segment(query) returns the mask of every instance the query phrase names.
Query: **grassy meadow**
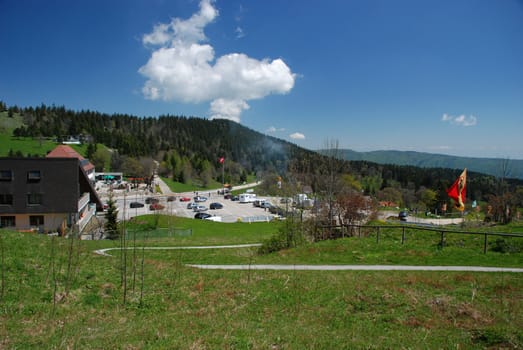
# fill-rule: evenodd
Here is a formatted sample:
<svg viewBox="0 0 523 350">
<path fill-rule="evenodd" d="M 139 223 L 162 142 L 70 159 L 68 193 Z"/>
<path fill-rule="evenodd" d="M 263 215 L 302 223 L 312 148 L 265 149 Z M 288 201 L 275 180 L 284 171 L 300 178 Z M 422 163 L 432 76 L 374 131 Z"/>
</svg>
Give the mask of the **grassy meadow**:
<svg viewBox="0 0 523 350">
<path fill-rule="evenodd" d="M 412 230 L 402 244 L 402 234 L 392 230 L 382 233 L 378 244 L 373 234 L 316 243 L 261 256 L 255 248 L 195 250 L 141 250 L 142 246 L 188 246 L 254 243 L 263 241 L 279 230 L 281 223 L 229 224 L 155 216 L 139 218 L 128 224 L 128 241 L 83 241 L 23 233 L 0 231 L 1 271 L 0 348 L 11 349 L 365 349 L 467 349 L 502 348 L 515 349 L 523 347 L 523 274 L 510 273 L 440 272 L 318 271 L 202 270 L 191 268 L 185 264 L 373 264 L 523 266 L 522 239 L 506 240 L 501 251 L 495 238 L 490 239 L 487 255 L 482 252 L 483 238 L 448 235 L 444 246 L 439 245 L 439 236 Z M 192 236 L 155 236 L 144 227 L 152 223 L 157 227 L 192 228 Z M 119 248 L 124 243 L 129 250 L 110 250 L 110 257 L 93 254 L 94 249 Z"/>
</svg>

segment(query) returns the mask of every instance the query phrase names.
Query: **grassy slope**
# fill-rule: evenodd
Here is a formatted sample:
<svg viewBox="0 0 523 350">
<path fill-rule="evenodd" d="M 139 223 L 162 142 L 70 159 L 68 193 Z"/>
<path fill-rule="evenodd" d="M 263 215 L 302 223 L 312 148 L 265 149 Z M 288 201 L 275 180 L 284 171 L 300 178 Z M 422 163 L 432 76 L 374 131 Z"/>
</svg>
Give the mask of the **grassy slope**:
<svg viewBox="0 0 523 350">
<path fill-rule="evenodd" d="M 200 191 L 207 191 L 205 190 L 220 188 L 222 184 L 216 181 L 212 180 L 207 187 L 204 187 L 199 184 L 194 183 L 192 184 L 187 184 L 176 182 L 169 178 L 162 177 L 162 179 L 169 187 L 173 192 L 177 192 L 179 193 L 183 192 Z"/>
<path fill-rule="evenodd" d="M 261 257 L 249 249 L 236 249 L 201 251 L 153 251 L 129 250 L 127 254 L 127 305 L 122 305 L 121 273 L 123 265 L 121 255 L 113 251 L 113 257 L 102 257 L 92 254 L 92 249 L 117 246 L 117 242 L 99 241 L 83 242 L 4 232 L 1 240 L 4 289 L 1 302 L 0 348 L 54 348 L 213 349 L 394 348 L 441 348 L 523 347 L 523 276 L 519 274 L 416 272 L 213 271 L 197 270 L 182 266 L 189 262 L 228 263 L 433 263 L 444 256 L 449 264 L 463 264 L 465 259 L 474 264 L 505 266 L 522 265 L 522 254 L 477 253 L 481 243 L 471 239 L 449 237 L 443 250 L 429 237 L 412 232 L 403 246 L 395 232 L 384 233 L 378 245 L 374 237 L 345 239 L 320 243 Z M 189 245 L 222 244 L 259 241 L 279 229 L 275 224 L 222 224 L 191 220 L 177 219 L 173 226 L 193 229 L 193 236 L 147 240 L 148 245 Z M 169 218 L 158 217 L 160 226 L 168 224 Z M 142 255 L 144 284 L 141 299 Z"/>
</svg>

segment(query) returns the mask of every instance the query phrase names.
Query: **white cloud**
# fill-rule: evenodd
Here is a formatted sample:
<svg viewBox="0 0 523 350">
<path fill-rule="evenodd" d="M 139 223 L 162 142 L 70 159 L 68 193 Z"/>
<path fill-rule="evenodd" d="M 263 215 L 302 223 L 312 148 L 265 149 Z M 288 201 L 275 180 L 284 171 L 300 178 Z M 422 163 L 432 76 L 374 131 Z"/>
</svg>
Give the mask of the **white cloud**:
<svg viewBox="0 0 523 350">
<path fill-rule="evenodd" d="M 138 70 L 147 79 L 141 91 L 147 99 L 171 101 L 175 100 L 187 103 L 198 103 L 210 101 L 211 118 L 220 118 L 233 120 L 239 122 L 242 111 L 249 108 L 247 101 L 266 97 L 271 94 L 286 94 L 293 88 L 296 76 L 281 58 L 257 60 L 242 53 L 233 53 L 224 55 L 215 59 L 214 49 L 211 45 L 203 43 L 206 39 L 203 29 L 218 16 L 218 11 L 214 8 L 211 0 L 201 0 L 199 11 L 186 20 L 175 18 L 170 23 L 155 25 L 152 33 L 143 36 L 142 41 L 145 46 L 159 46 L 152 54 L 149 61 Z"/>
<path fill-rule="evenodd" d="M 441 120 L 444 122 L 449 122 L 452 124 L 466 127 L 471 126 L 475 126 L 477 123 L 477 119 L 476 117 L 472 115 L 468 116 L 463 115 L 457 116 L 452 116 L 445 113 L 443 115 Z"/>
<path fill-rule="evenodd" d="M 230 100 L 219 98 L 211 102 L 211 111 L 213 118 L 222 119 L 228 119 L 240 123 L 240 116 L 243 111 L 250 108 L 248 104 L 244 101 L 240 99 L 234 100 Z"/>
<path fill-rule="evenodd" d="M 445 145 L 439 145 L 437 146 L 433 146 L 429 147 L 429 150 L 436 151 L 449 151 L 453 149 L 451 146 Z"/>
<path fill-rule="evenodd" d="M 273 126 L 271 126 L 265 131 L 268 133 L 272 133 L 281 132 L 285 131 L 285 128 L 277 128 Z"/>
<path fill-rule="evenodd" d="M 241 27 L 237 27 L 235 31 L 236 35 L 237 40 L 238 39 L 242 39 L 241 38 L 245 37 L 245 34 L 242 28 Z"/>
<path fill-rule="evenodd" d="M 297 132 L 294 133 L 289 135 L 290 138 L 292 139 L 301 140 L 305 139 L 305 135 L 301 133 Z"/>
</svg>

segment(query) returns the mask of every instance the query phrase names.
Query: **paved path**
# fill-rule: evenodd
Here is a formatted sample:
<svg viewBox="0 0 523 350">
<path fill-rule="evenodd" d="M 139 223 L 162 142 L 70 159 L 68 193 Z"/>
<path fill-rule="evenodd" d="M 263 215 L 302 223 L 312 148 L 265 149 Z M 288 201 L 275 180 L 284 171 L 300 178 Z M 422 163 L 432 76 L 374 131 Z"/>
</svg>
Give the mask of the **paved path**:
<svg viewBox="0 0 523 350">
<path fill-rule="evenodd" d="M 187 266 L 202 269 L 237 270 L 289 270 L 322 271 L 345 271 L 349 270 L 358 271 L 450 271 L 473 272 L 508 272 L 523 273 L 523 268 L 507 268 L 491 267 L 469 266 L 423 266 L 401 265 L 211 265 L 189 264 Z"/>
<path fill-rule="evenodd" d="M 476 266 L 423 266 L 401 265 L 287 265 L 269 264 L 259 265 L 255 264 L 231 265 L 214 265 L 188 264 L 185 266 L 201 269 L 230 270 L 273 270 L 328 271 L 425 271 L 474 272 L 500 272 L 523 273 L 523 268 L 490 267 Z M 125 249 L 150 250 L 177 250 L 200 249 L 231 249 L 251 247 L 257 247 L 261 245 L 259 242 L 252 244 L 229 245 L 209 246 L 182 246 L 160 247 L 128 247 Z M 106 252 L 113 250 L 118 250 L 121 248 L 107 248 L 94 251 L 94 253 L 104 256 L 112 256 Z"/>
</svg>

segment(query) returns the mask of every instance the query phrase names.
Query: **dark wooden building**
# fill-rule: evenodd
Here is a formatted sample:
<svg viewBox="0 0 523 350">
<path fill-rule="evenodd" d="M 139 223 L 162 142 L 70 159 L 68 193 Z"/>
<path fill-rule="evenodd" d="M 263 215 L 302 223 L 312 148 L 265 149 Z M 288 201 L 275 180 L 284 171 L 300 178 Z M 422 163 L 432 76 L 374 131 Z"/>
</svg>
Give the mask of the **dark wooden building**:
<svg viewBox="0 0 523 350">
<path fill-rule="evenodd" d="M 0 228 L 8 227 L 20 230 L 36 230 L 40 232 L 62 232 L 67 229 L 73 229 L 79 233 L 95 212 L 103 210 L 103 206 L 92 184 L 77 158 L 0 158 Z"/>
</svg>

